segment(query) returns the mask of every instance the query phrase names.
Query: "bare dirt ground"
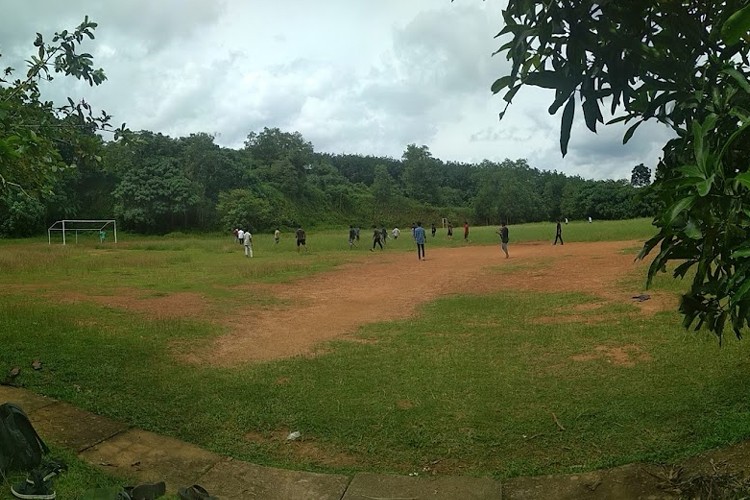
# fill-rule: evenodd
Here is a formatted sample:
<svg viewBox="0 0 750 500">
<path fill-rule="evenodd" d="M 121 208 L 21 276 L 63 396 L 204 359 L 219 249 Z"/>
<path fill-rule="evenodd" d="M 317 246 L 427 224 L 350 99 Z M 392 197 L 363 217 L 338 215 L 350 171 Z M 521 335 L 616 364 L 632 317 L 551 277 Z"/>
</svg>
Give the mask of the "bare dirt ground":
<svg viewBox="0 0 750 500">
<path fill-rule="evenodd" d="M 268 286 L 266 291 L 294 306 L 261 310 L 241 310 L 224 320 L 232 332 L 219 338 L 205 356 L 191 355 L 189 361 L 227 366 L 311 354 L 325 341 L 349 336 L 364 324 L 406 318 L 414 314 L 419 306 L 440 297 L 458 294 L 485 294 L 503 290 L 576 291 L 600 297 L 603 304 L 618 301 L 632 303 L 632 296 L 641 293 L 641 289 L 623 291 L 616 282 L 635 270 L 645 270 L 645 263 L 634 261 L 633 254 L 621 251 L 638 246 L 638 242 L 598 242 L 594 243 L 572 243 L 560 246 L 545 244 L 511 244 L 511 257 L 507 260 L 497 246 L 472 246 L 448 249 L 428 249 L 427 260 L 418 262 L 414 253 L 392 252 L 377 253 L 360 262 L 290 284 Z M 651 293 L 653 299 L 639 304 L 645 314 L 675 306 L 675 298 Z"/>
</svg>

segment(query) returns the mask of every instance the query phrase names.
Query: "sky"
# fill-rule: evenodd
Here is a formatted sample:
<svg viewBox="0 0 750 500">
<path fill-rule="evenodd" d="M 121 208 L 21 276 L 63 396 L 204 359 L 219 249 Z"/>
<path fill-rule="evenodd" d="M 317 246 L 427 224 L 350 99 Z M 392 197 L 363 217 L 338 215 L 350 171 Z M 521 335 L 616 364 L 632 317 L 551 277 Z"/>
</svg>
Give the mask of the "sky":
<svg viewBox="0 0 750 500">
<path fill-rule="evenodd" d="M 299 132 L 321 152 L 400 157 L 408 144 L 427 145 L 434 156 L 445 161 L 474 162 L 526 159 L 532 167 L 595 179 L 629 179 L 633 167 L 641 162 L 653 170 L 671 133 L 659 124 L 643 124 L 628 144 L 622 146 L 623 125 L 602 126 L 595 135 L 586 128 L 579 108 L 566 158 L 559 153 L 560 112 L 552 116 L 546 111 L 553 99 L 552 91 L 530 88 L 520 90 L 502 121 L 497 118 L 505 102 L 489 90 L 493 81 L 509 72 L 510 64 L 503 55 L 490 56 L 503 43 L 493 37 L 503 28 L 501 11 L 507 0 L 272 0 L 0 0 L 0 67 L 13 66 L 19 76 L 26 73 L 24 60 L 34 53 L 33 41 L 38 31 L 49 40 L 55 32 L 76 27 L 86 15 L 99 24 L 93 41 L 85 41 L 83 50 L 93 55 L 95 66 L 103 68 L 109 80 L 97 88 L 61 76 L 42 85 L 45 98 L 62 104 L 68 96 L 86 101 L 112 115 L 115 126 L 125 123 L 132 130 L 148 130 L 178 137 L 200 132 L 214 135 L 216 144 L 240 149 L 248 133 L 270 127 Z"/>
</svg>

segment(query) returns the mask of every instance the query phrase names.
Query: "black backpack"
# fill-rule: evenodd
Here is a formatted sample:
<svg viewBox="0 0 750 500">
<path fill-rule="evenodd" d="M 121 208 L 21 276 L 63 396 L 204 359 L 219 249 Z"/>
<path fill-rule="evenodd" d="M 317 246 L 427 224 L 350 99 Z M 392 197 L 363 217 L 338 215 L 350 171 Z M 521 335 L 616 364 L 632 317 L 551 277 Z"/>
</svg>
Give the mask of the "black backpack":
<svg viewBox="0 0 750 500">
<path fill-rule="evenodd" d="M 17 405 L 10 403 L 5 403 L 0 406 L 0 475 L 4 476 L 7 471 L 16 470 L 29 471 L 40 465 L 43 455 L 50 451 L 33 427 L 26 413 Z"/>
</svg>

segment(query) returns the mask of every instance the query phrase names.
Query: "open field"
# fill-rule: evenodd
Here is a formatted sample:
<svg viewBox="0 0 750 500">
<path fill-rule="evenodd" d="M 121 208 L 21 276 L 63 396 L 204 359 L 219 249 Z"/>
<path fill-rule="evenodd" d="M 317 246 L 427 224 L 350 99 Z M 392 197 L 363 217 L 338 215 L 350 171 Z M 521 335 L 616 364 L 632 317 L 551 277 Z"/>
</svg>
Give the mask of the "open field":
<svg viewBox="0 0 750 500">
<path fill-rule="evenodd" d="M 713 337 L 683 331 L 676 306 L 681 283 L 659 277 L 650 300 L 638 304 L 630 298 L 644 291 L 645 264 L 632 262 L 639 245 L 652 231 L 646 220 L 617 222 L 573 223 L 564 227 L 565 245 L 553 247 L 554 224 L 511 226 L 510 260 L 497 249 L 495 228 L 472 228 L 470 243 L 463 242 L 460 227 L 451 241 L 441 234 L 427 242 L 427 261 L 416 261 L 408 231 L 383 251 L 367 252 L 370 232 L 363 230 L 359 248 L 349 251 L 345 232 L 308 232 L 309 252 L 298 255 L 288 233 L 277 248 L 267 234 L 255 236 L 255 259 L 246 259 L 228 236 L 121 237 L 121 244 L 50 246 L 40 240 L 0 242 L 0 371 L 41 358 L 46 368 L 38 373 L 26 369 L 19 380 L 31 389 L 139 427 L 184 439 L 218 452 L 259 463 L 324 471 L 365 470 L 510 476 L 589 470 L 634 461 L 668 461 L 750 437 L 750 410 L 746 394 L 750 368 L 748 343 L 729 340 L 721 349 Z M 283 438 L 297 429 L 302 440 L 288 444 Z"/>
</svg>

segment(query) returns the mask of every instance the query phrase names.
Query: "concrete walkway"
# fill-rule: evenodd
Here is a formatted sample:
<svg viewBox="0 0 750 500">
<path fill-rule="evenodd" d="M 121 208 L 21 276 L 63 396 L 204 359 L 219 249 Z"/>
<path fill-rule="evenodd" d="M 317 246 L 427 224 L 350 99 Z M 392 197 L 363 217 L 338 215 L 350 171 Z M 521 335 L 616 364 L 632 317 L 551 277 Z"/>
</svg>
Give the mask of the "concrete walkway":
<svg viewBox="0 0 750 500">
<path fill-rule="evenodd" d="M 77 452 L 79 457 L 111 474 L 133 476 L 141 482 L 166 481 L 168 492 L 197 483 L 222 500 L 245 500 L 249 499 L 278 500 L 413 500 L 421 499 L 442 500 L 498 500 L 502 498 L 501 484 L 493 479 L 462 477 L 409 477 L 362 473 L 352 476 L 313 473 L 264 467 L 218 455 L 188 443 L 129 427 L 125 424 L 78 409 L 66 403 L 47 398 L 22 389 L 0 386 L 0 403 L 14 402 L 26 411 L 39 434 L 45 441 Z"/>
<path fill-rule="evenodd" d="M 493 479 L 449 476 L 415 477 L 360 473 L 353 476 L 314 473 L 264 467 L 216 454 L 187 443 L 134 428 L 23 389 L 0 386 L 0 402 L 14 402 L 26 411 L 40 435 L 48 442 L 77 452 L 80 458 L 114 475 L 133 476 L 140 482 L 166 481 L 168 492 L 197 483 L 222 500 L 428 500 L 473 500 L 634 499 L 678 499 L 678 494 L 665 488 L 664 478 L 676 469 L 643 464 L 632 464 L 612 469 L 579 474 L 514 478 L 501 484 Z M 682 465 L 681 470 L 697 472 L 714 470 L 717 463 L 729 462 L 731 472 L 743 471 L 750 462 L 750 441 L 735 446 L 709 452 L 693 458 Z"/>
</svg>

